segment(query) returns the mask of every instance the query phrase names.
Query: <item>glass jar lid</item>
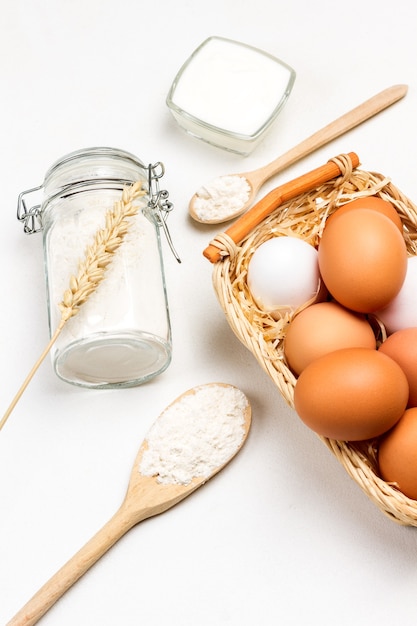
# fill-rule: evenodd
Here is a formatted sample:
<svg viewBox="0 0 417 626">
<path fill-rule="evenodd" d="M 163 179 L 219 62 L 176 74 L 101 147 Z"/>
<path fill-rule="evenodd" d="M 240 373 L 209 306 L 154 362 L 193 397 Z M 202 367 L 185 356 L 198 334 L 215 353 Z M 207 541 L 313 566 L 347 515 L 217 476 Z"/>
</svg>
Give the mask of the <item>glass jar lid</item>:
<svg viewBox="0 0 417 626">
<path fill-rule="evenodd" d="M 18 197 L 17 218 L 23 225 L 24 233 L 31 234 L 42 231 L 42 211 L 44 203 L 59 194 L 65 193 L 70 187 L 72 191 L 82 185 L 115 182 L 120 186 L 132 184 L 140 179 L 147 183 L 147 187 L 149 200 L 145 211 L 150 219 L 163 230 L 173 254 L 178 262 L 182 262 L 175 249 L 166 223 L 168 215 L 173 210 L 173 205 L 169 198 L 169 192 L 160 189 L 159 183 L 165 172 L 164 163 L 158 162 L 145 166 L 143 162 L 132 154 L 126 151 L 109 147 L 93 147 L 78 150 L 70 153 L 56 161 L 47 171 L 42 184 L 21 192 Z M 30 206 L 27 201 L 28 197 L 40 192 L 44 195 L 39 202 Z"/>
</svg>

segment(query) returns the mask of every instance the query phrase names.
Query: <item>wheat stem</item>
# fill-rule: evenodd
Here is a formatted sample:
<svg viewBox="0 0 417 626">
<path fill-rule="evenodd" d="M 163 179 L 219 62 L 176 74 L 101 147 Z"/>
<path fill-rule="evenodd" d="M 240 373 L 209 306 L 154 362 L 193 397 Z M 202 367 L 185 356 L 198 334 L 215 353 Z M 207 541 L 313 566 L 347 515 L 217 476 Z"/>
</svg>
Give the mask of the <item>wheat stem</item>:
<svg viewBox="0 0 417 626">
<path fill-rule="evenodd" d="M 40 366 L 56 341 L 68 320 L 78 313 L 80 306 L 87 301 L 90 295 L 94 292 L 105 277 L 105 270 L 112 260 L 115 252 L 120 246 L 128 230 L 130 217 L 134 216 L 140 208 L 139 204 L 133 204 L 134 200 L 147 194 L 142 187 L 142 183 L 138 181 L 128 188 L 124 188 L 121 200 L 116 201 L 112 209 L 107 212 L 105 218 L 105 226 L 96 232 L 93 243 L 87 247 L 84 257 L 79 263 L 77 276 L 70 276 L 68 286 L 63 295 L 62 300 L 58 305 L 61 312 L 61 319 L 56 329 L 44 350 L 28 374 L 0 421 L 0 430 L 1 430 Z"/>
<path fill-rule="evenodd" d="M 18 402 L 38 369 L 45 358 L 61 332 L 65 324 L 66 320 L 61 319 L 61 321 L 55 332 L 44 350 L 30 371 L 2 418 L 0 422 L 0 431 L 4 425 Z"/>
</svg>

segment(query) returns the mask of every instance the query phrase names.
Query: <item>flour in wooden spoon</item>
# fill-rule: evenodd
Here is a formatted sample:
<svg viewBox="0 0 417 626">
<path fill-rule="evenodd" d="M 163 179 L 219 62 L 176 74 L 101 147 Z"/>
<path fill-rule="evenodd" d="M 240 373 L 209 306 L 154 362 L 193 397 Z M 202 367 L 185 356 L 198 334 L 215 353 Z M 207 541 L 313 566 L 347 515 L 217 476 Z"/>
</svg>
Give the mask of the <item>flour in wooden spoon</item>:
<svg viewBox="0 0 417 626">
<path fill-rule="evenodd" d="M 251 188 L 247 180 L 244 176 L 232 175 L 216 177 L 211 183 L 201 187 L 196 193 L 193 202 L 193 208 L 196 215 L 201 221 L 220 220 L 224 220 L 232 216 L 237 212 L 242 209 L 249 198 Z"/>
<path fill-rule="evenodd" d="M 143 454 L 139 467 L 140 474 L 147 476 L 156 476 L 159 483 L 171 484 L 175 483 L 185 485 L 190 483 L 194 477 L 208 477 L 218 468 L 228 461 L 237 451 L 245 438 L 245 411 L 248 405 L 247 397 L 238 388 L 218 384 L 197 386 L 192 393 L 186 394 L 166 409 L 155 422 L 146 437 L 147 447 Z"/>
</svg>

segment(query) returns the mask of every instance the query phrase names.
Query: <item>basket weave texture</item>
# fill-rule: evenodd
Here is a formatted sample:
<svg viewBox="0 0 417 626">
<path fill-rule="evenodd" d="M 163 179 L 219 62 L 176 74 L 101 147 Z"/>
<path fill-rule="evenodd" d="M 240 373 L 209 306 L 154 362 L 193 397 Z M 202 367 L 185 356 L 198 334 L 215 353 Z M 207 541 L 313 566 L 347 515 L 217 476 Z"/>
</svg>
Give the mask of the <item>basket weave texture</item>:
<svg viewBox="0 0 417 626">
<path fill-rule="evenodd" d="M 417 255 L 417 208 L 387 177 L 375 172 L 369 172 L 358 168 L 353 169 L 348 155 L 339 155 L 333 159 L 340 167 L 341 175 L 311 192 L 303 194 L 281 205 L 257 226 L 237 245 L 224 233 L 219 235 L 211 242 L 221 250 L 222 258 L 213 266 L 213 284 L 216 295 L 232 330 L 238 338 L 254 356 L 262 368 L 270 377 L 289 406 L 294 409 L 293 397 L 296 379 L 286 364 L 283 351 L 283 341 L 288 324 L 295 313 L 284 311 L 277 319 L 259 309 L 252 298 L 247 283 L 247 268 L 252 255 L 263 242 L 273 237 L 290 235 L 300 237 L 312 245 L 317 246 L 327 218 L 340 206 L 355 199 L 374 195 L 393 203 L 403 223 L 404 236 L 409 256 Z M 355 442 L 338 441 L 320 437 L 323 442 L 372 501 L 389 517 L 400 524 L 417 527 L 417 501 L 410 499 L 379 477 L 378 472 L 375 441 Z"/>
</svg>

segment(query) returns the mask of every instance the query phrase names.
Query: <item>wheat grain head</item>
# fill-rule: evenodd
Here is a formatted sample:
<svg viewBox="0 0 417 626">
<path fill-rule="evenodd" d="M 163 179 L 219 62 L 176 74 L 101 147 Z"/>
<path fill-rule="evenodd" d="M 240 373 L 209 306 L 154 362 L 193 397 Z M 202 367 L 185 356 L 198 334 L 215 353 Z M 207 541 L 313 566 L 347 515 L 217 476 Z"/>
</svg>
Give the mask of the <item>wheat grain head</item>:
<svg viewBox="0 0 417 626">
<path fill-rule="evenodd" d="M 77 313 L 80 307 L 96 289 L 105 276 L 105 270 L 112 260 L 114 254 L 121 244 L 129 226 L 129 219 L 137 213 L 140 207 L 134 200 L 147 194 L 140 180 L 123 190 L 121 199 L 115 202 L 113 207 L 106 212 L 105 219 L 105 226 L 96 232 L 93 243 L 86 248 L 84 258 L 79 262 L 77 275 L 72 275 L 69 280 L 69 285 L 63 295 L 62 301 L 58 305 L 61 312 L 61 321 L 65 322 Z"/>
</svg>

